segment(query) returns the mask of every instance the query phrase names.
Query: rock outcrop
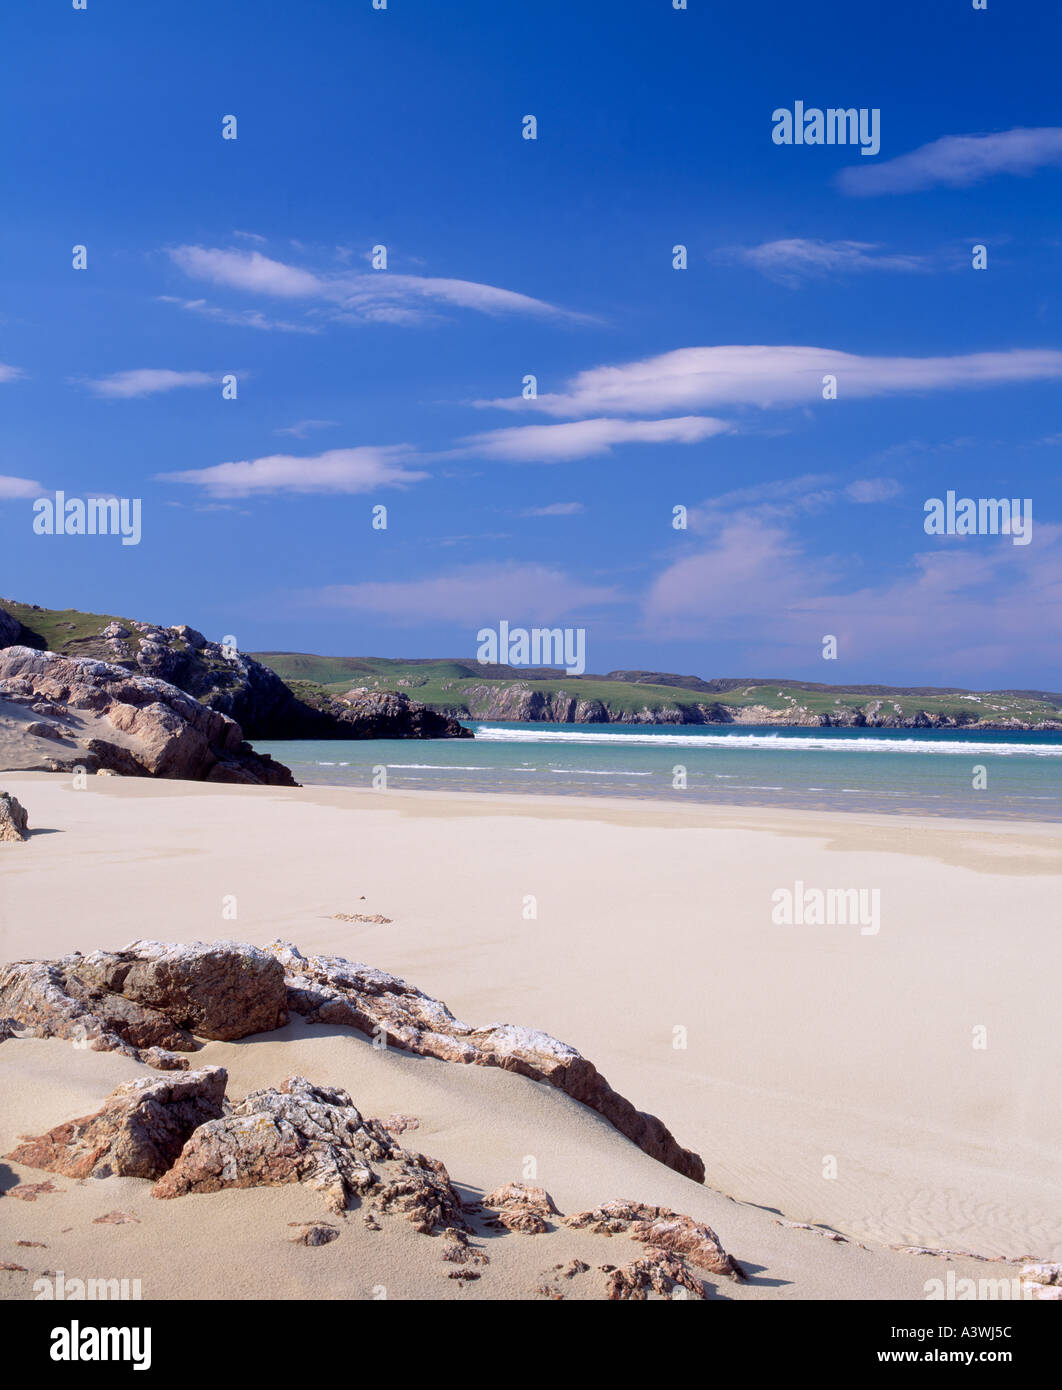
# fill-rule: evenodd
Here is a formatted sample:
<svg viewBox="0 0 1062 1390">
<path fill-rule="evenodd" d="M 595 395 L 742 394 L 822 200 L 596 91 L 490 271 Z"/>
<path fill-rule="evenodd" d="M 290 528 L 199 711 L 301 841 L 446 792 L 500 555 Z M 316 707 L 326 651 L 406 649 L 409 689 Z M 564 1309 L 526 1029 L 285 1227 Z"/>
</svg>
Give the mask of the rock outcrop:
<svg viewBox="0 0 1062 1390">
<path fill-rule="evenodd" d="M 676 685 L 674 697 L 666 702 L 649 698 L 641 705 L 630 704 L 631 687 L 617 691 L 624 698 L 613 700 L 582 696 L 577 689 L 542 690 L 531 685 L 525 678 L 491 684 L 463 683 L 458 687 L 462 711 L 473 719 L 495 722 L 531 722 L 683 726 L 722 725 L 888 729 L 1061 730 L 1062 720 L 1048 717 L 1034 721 L 1005 716 L 986 716 L 974 707 L 958 714 L 921 710 L 905 714 L 899 704 L 878 699 L 861 704 L 846 702 L 829 711 L 813 709 L 792 696 L 783 707 L 760 703 L 731 704 L 720 698 L 700 698 Z"/>
<path fill-rule="evenodd" d="M 596 1111 L 650 1156 L 698 1182 L 705 1180 L 700 1156 L 680 1146 L 660 1119 L 635 1109 L 577 1050 L 545 1033 L 503 1023 L 478 1029 L 455 1018 L 445 1004 L 395 976 L 336 956 L 305 956 L 289 943 L 277 941 L 264 948 L 224 941 L 183 945 L 139 940 L 116 952 L 75 953 L 55 961 L 24 961 L 0 968 L 0 1014 L 33 1036 L 66 1038 L 93 1050 L 116 1050 L 158 1068 L 183 1068 L 197 1037 L 227 1041 L 282 1027 L 291 1010 L 313 1023 L 347 1026 L 417 1054 L 451 1062 L 498 1067 L 553 1086 Z"/>
<path fill-rule="evenodd" d="M 335 732 L 317 736 L 362 739 L 367 738 L 473 738 L 473 732 L 461 725 L 456 718 L 437 712 L 399 692 L 382 692 L 363 689 L 352 689 L 338 699 L 325 702 L 324 712 L 339 725 Z"/>
<path fill-rule="evenodd" d="M 77 975 L 77 966 L 84 958 L 77 954 L 53 962 L 25 961 L 0 967 L 0 1012 L 26 1036 L 66 1039 L 80 1048 L 96 1051 L 115 1051 L 160 1069 L 186 1069 L 189 1063 L 179 1053 L 195 1049 L 193 1036 L 178 1028 L 161 1013 L 84 983 Z"/>
<path fill-rule="evenodd" d="M 256 947 L 228 941 L 178 944 L 141 940 L 116 953 L 99 951 L 81 959 L 73 972 L 87 984 L 164 1014 L 175 1026 L 205 1039 L 229 1041 L 284 1026 L 288 1018 L 283 970 L 275 956 Z"/>
<path fill-rule="evenodd" d="M 702 1301 L 705 1297 L 703 1285 L 694 1277 L 681 1259 L 662 1249 L 650 1248 L 641 1257 L 622 1267 L 609 1272 L 607 1297 L 611 1301 L 647 1301 L 651 1292 L 669 1300 L 691 1297 Z"/>
<path fill-rule="evenodd" d="M 744 1274 L 725 1250 L 713 1229 L 671 1209 L 622 1200 L 614 1200 L 587 1211 L 565 1218 L 568 1227 L 610 1235 L 626 1233 L 633 1239 L 682 1258 L 688 1263 L 716 1275 L 743 1280 Z"/>
<path fill-rule="evenodd" d="M 40 1136 L 25 1139 L 6 1157 L 14 1162 L 76 1178 L 119 1176 L 157 1179 L 171 1168 L 191 1135 L 204 1124 L 222 1116 L 227 1075 L 223 1068 L 209 1067 L 170 1079 L 138 1078 L 117 1088 L 98 1112 L 60 1125 Z"/>
<path fill-rule="evenodd" d="M 313 1085 L 303 1077 L 291 1077 L 279 1088 L 253 1092 L 227 1116 L 198 1127 L 167 1174 L 156 1183 L 152 1195 L 162 1199 L 226 1189 L 304 1183 L 320 1192 L 330 1210 L 340 1214 L 356 1199 L 368 1200 L 377 1211 L 402 1213 L 423 1233 L 463 1224 L 462 1204 L 441 1163 L 402 1149 L 378 1122 L 363 1117 L 344 1090 Z"/>
<path fill-rule="evenodd" d="M 70 658 L 21 646 L 0 648 L 0 700 L 35 713 L 43 703 L 58 711 L 62 723 L 50 723 L 42 755 L 40 725 L 28 717 L 21 724 L 9 715 L 2 720 L 10 737 L 17 735 L 33 753 L 28 764 L 46 770 L 68 770 L 81 764 L 89 771 L 108 769 L 123 775 L 289 786 L 295 785 L 289 769 L 253 751 L 236 722 L 161 679 L 130 673 L 125 667 L 90 659 Z"/>
<path fill-rule="evenodd" d="M 153 942 L 136 942 L 118 952 L 75 953 L 54 962 L 19 962 L 0 968 L 0 1017 L 7 1017 L 32 1036 L 64 1038 L 93 1051 L 115 1050 L 159 1069 L 187 1068 L 187 1060 L 178 1054 L 195 1050 L 195 1036 L 229 1041 L 281 1026 L 288 1020 L 283 972 L 274 957 L 252 946 L 226 942 L 180 946 Z"/>
<path fill-rule="evenodd" d="M 478 1029 L 455 1018 L 445 1004 L 395 976 L 336 956 L 303 955 L 291 944 L 277 940 L 265 948 L 275 954 L 286 972 L 289 1007 L 312 1023 L 343 1024 L 421 1055 L 462 1063 L 499 1067 L 552 1085 L 603 1115 L 612 1125 L 651 1156 L 698 1182 L 704 1181 L 704 1166 L 699 1156 L 680 1146 L 659 1118 L 639 1111 L 613 1089 L 593 1064 L 573 1048 L 544 1033 L 503 1023 Z"/>
<path fill-rule="evenodd" d="M 60 654 L 66 658 L 81 658 L 121 667 L 129 673 L 163 681 L 192 696 L 197 703 L 236 722 L 248 739 L 472 738 L 473 734 L 452 717 L 435 711 L 400 694 L 353 691 L 340 700 L 309 687 L 297 693 L 272 670 L 230 645 L 210 641 L 200 632 L 184 623 L 166 628 L 148 622 L 102 622 L 97 632 L 73 637 Z M 0 649 L 19 643 L 37 646 L 31 623 L 35 609 L 27 609 L 27 627 L 0 607 Z"/>
<path fill-rule="evenodd" d="M 0 791 L 0 842 L 22 842 L 28 838 L 28 815 L 21 803 L 10 793 Z"/>
<path fill-rule="evenodd" d="M 514 1232 L 529 1234 L 543 1234 L 548 1231 L 551 1217 L 559 1214 L 550 1196 L 542 1187 L 519 1182 L 510 1182 L 496 1189 L 482 1199 L 482 1205 L 496 1224 Z"/>
</svg>

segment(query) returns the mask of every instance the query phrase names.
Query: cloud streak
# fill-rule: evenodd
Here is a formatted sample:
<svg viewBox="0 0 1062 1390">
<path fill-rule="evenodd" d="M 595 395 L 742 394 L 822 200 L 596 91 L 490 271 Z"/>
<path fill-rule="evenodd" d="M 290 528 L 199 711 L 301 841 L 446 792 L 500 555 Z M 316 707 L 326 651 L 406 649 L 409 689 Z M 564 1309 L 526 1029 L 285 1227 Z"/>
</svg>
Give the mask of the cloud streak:
<svg viewBox="0 0 1062 1390">
<path fill-rule="evenodd" d="M 431 318 L 438 307 L 464 309 L 495 317 L 513 315 L 550 320 L 591 321 L 588 316 L 577 314 L 541 300 L 494 286 L 453 278 L 406 275 L 384 270 L 361 273 L 317 273 L 266 256 L 257 250 L 213 248 L 185 245 L 169 249 L 170 259 L 186 276 L 238 291 L 319 306 L 325 306 L 333 318 L 399 324 L 417 324 Z"/>
<path fill-rule="evenodd" d="M 561 392 L 531 399 L 508 397 L 474 403 L 510 411 L 533 410 L 564 417 L 661 413 L 724 406 L 780 407 L 821 402 L 823 376 L 837 376 L 839 399 L 846 399 L 997 386 L 1062 377 L 1062 351 L 1026 349 L 937 357 L 869 357 L 821 347 L 736 345 L 687 348 L 616 366 L 601 366 L 578 373 Z"/>
<path fill-rule="evenodd" d="M 451 452 L 464 452 L 479 457 L 515 462 L 556 463 L 609 454 L 615 445 L 630 443 L 657 444 L 672 443 L 695 444 L 732 428 L 727 422 L 713 418 L 690 416 L 652 421 L 599 418 L 554 425 L 533 425 L 505 428 L 473 435 L 462 441 L 464 447 Z"/>
<path fill-rule="evenodd" d="M 312 324 L 294 322 L 290 320 L 272 318 L 257 309 L 232 310 L 215 305 L 202 298 L 187 300 L 172 296 L 157 296 L 161 302 L 177 305 L 183 309 L 234 327 L 248 327 L 263 331 L 274 331 L 305 334 L 316 334 L 321 330 Z"/>
<path fill-rule="evenodd" d="M 119 372 L 106 377 L 84 381 L 85 385 L 97 396 L 114 399 L 129 399 L 167 392 L 179 388 L 200 387 L 219 384 L 221 378 L 203 372 L 145 368 Z"/>
<path fill-rule="evenodd" d="M 427 473 L 405 466 L 414 457 L 408 446 L 360 447 L 330 450 L 314 456 L 272 455 L 250 460 L 225 462 L 206 468 L 156 474 L 157 480 L 198 486 L 214 497 L 242 497 L 275 493 L 310 494 L 357 494 L 385 487 L 402 488 L 428 477 Z"/>
<path fill-rule="evenodd" d="M 29 499 L 34 499 L 47 495 L 47 491 L 40 482 L 15 476 L 0 475 L 0 500 Z"/>
<path fill-rule="evenodd" d="M 585 505 L 579 502 L 566 502 L 549 504 L 542 506 L 525 509 L 521 514 L 522 516 L 539 518 L 541 517 L 570 516 L 579 514 L 585 511 Z"/>
<path fill-rule="evenodd" d="M 831 241 L 795 238 L 777 240 L 746 248 L 729 248 L 722 256 L 748 265 L 778 283 L 794 285 L 808 279 L 876 271 L 912 273 L 925 272 L 930 268 L 928 260 L 921 256 L 883 253 L 877 244 L 852 241 Z"/>
<path fill-rule="evenodd" d="M 999 174 L 1009 174 L 1027 177 L 1044 167 L 1062 167 L 1062 127 L 1020 128 L 993 134 L 946 136 L 892 160 L 846 168 L 837 175 L 837 184 L 844 193 L 853 196 L 873 196 L 920 191 L 939 186 L 958 188 L 969 186 Z"/>
</svg>

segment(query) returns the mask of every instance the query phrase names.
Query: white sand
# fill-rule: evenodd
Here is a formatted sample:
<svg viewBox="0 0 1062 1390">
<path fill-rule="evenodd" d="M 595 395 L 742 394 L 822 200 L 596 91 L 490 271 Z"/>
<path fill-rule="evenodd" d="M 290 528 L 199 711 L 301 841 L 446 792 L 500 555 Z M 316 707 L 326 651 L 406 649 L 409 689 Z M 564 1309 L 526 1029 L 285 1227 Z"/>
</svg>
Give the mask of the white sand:
<svg viewBox="0 0 1062 1390">
<path fill-rule="evenodd" d="M 333 1034 L 296 1022 L 267 1041 L 205 1045 L 198 1059 L 230 1066 L 232 1096 L 296 1073 L 347 1087 L 366 1114 L 416 1113 L 423 1127 L 401 1141 L 445 1160 L 456 1182 L 475 1191 L 521 1176 L 527 1154 L 563 1212 L 621 1195 L 669 1205 L 712 1223 L 726 1247 L 763 1281 L 724 1291 L 733 1297 L 915 1297 L 946 1268 L 990 1277 L 1006 1269 L 891 1253 L 888 1243 L 926 1244 L 1012 1257 L 1062 1258 L 1057 1025 L 1062 827 L 532 798 L 215 787 L 97 777 L 77 792 L 68 777 L 9 773 L 0 782 L 26 805 L 37 834 L 24 846 L 0 846 L 0 960 L 123 945 L 132 938 L 289 940 L 401 973 L 473 1024 L 507 1021 L 540 1027 L 579 1047 L 638 1107 L 652 1111 L 707 1162 L 705 1189 L 652 1162 L 595 1116 L 556 1093 L 506 1074 L 374 1053 L 356 1033 Z M 126 1273 L 171 1296 L 367 1296 L 380 1283 L 397 1296 L 501 1297 L 530 1293 L 543 1269 L 574 1256 L 623 1264 L 639 1252 L 626 1238 L 595 1257 L 576 1233 L 522 1237 L 492 1242 L 492 1265 L 468 1291 L 447 1278 L 432 1241 L 404 1230 L 373 1236 L 354 1217 L 338 1242 L 314 1251 L 288 1245 L 286 1222 L 324 1214 L 312 1194 L 287 1189 L 154 1202 L 141 1182 L 57 1182 L 62 1194 L 0 1203 L 0 1259 L 25 1264 L 31 1273 L 0 1275 L 14 1297 L 41 1268 L 96 1269 L 105 1250 L 129 1252 Z M 53 1040 L 0 1044 L 0 1146 L 92 1109 L 137 1065 Z M 868 937 L 855 926 L 774 926 L 770 893 L 799 879 L 809 886 L 880 888 L 881 932 Z M 848 1246 L 777 1225 L 771 1212 L 844 1231 Z M 117 1208 L 141 1214 L 142 1224 L 93 1226 L 92 1216 Z M 384 913 L 389 926 L 335 922 L 336 913 Z M 237 920 L 222 917 L 226 895 L 236 896 Z M 14 1239 L 44 1240 L 49 1249 L 14 1248 Z M 987 1049 L 972 1046 L 976 1026 L 987 1027 Z M 525 896 L 537 898 L 537 918 L 525 920 Z M 23 1168 L 24 1183 L 48 1177 Z"/>
</svg>

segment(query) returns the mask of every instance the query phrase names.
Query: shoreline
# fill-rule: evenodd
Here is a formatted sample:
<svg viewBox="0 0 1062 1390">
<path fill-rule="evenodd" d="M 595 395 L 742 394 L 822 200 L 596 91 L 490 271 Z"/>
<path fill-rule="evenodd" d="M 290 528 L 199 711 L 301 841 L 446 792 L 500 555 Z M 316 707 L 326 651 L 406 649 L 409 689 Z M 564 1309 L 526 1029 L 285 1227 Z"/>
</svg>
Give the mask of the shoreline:
<svg viewBox="0 0 1062 1390">
<path fill-rule="evenodd" d="M 543 1030 L 579 1048 L 636 1107 L 654 1113 L 705 1160 L 719 1228 L 730 1207 L 833 1228 L 880 1251 L 896 1243 L 964 1250 L 989 1258 L 1060 1258 L 1058 1118 L 1043 1106 L 1062 1060 L 1047 1023 L 1060 948 L 1052 914 L 1062 883 L 1062 830 L 1055 824 L 534 794 L 263 787 L 96 777 L 81 791 L 57 773 L 0 775 L 39 831 L 25 845 L 3 845 L 0 954 L 4 961 L 123 946 L 132 939 L 286 941 L 395 972 L 478 1026 L 501 1020 Z M 770 892 L 796 882 L 881 889 L 881 934 L 864 937 L 857 926 L 781 927 L 770 923 Z M 310 1065 L 323 1036 L 295 1041 L 202 1050 L 263 1086 Z M 0 1052 L 8 1085 L 17 1050 L 35 1049 L 33 1111 L 54 1125 L 69 1115 L 49 1094 L 70 1054 L 60 1043 L 3 1043 Z M 455 1134 L 438 1103 L 437 1130 L 416 1143 L 462 1177 L 461 1165 L 478 1171 L 485 1139 L 468 1121 Z M 451 1068 L 438 1082 L 456 1106 L 466 1068 Z M 493 1181 L 518 1177 L 517 1151 L 508 1152 Z M 382 1095 L 384 1080 L 359 1072 L 354 1085 Z M 988 1027 L 988 1051 L 971 1049 L 970 1028 Z M 405 1077 L 385 1104 L 407 1111 Z M 544 1185 L 566 1191 L 575 1174 L 560 1171 Z M 226 895 L 239 901 L 236 920 L 221 916 Z M 823 1181 L 823 1159 L 838 1159 L 838 1177 Z M 595 1200 L 625 1195 L 604 1179 Z M 568 1124 L 547 1105 L 538 1122 Z M 97 1060 L 99 1086 L 116 1061 Z M 673 1047 L 675 1028 L 686 1029 L 685 1048 Z M 252 1058 L 274 1056 L 268 1076 Z"/>
</svg>

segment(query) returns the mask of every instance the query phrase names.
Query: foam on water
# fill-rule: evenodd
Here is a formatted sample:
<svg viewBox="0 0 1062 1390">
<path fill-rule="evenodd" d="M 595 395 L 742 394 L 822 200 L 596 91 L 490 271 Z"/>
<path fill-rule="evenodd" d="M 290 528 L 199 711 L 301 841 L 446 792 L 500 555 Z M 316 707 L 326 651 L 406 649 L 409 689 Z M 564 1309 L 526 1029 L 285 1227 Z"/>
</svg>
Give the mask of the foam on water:
<svg viewBox="0 0 1062 1390">
<path fill-rule="evenodd" d="M 496 726 L 474 725 L 475 737 L 482 742 L 529 743 L 614 744 L 666 747 L 719 747 L 731 750 L 760 748 L 774 751 L 871 752 L 969 755 L 973 753 L 997 756 L 1017 755 L 1062 758 L 1062 745 L 935 740 L 891 739 L 862 735 L 851 737 L 792 736 L 773 734 L 716 735 L 702 734 L 575 732 L 565 730 L 531 729 L 524 727 L 500 728 Z"/>
</svg>

